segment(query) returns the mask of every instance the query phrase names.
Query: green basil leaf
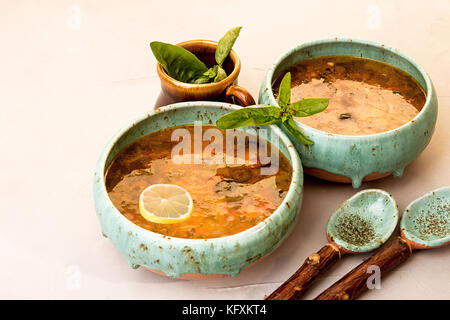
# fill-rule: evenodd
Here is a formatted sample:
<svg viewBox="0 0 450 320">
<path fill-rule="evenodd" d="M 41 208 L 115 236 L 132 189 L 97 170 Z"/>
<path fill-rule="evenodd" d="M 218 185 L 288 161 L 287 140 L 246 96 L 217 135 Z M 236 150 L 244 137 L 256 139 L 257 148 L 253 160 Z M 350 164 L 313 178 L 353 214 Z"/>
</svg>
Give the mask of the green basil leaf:
<svg viewBox="0 0 450 320">
<path fill-rule="evenodd" d="M 236 110 L 222 116 L 216 121 L 216 125 L 221 129 L 231 129 L 245 126 L 256 125 L 265 125 L 274 123 L 280 119 L 280 108 L 273 106 L 252 106 Z"/>
<path fill-rule="evenodd" d="M 202 75 L 192 82 L 192 83 L 197 84 L 204 84 L 209 83 L 211 79 L 207 76 Z"/>
<path fill-rule="evenodd" d="M 189 83 L 193 82 L 208 70 L 205 64 L 189 51 L 181 47 L 170 44 L 155 41 L 150 43 L 151 49 L 155 57 L 170 77 L 182 82 Z"/>
<path fill-rule="evenodd" d="M 226 78 L 227 76 L 226 72 L 222 67 L 218 66 L 217 70 L 217 74 L 215 78 L 214 77 L 214 82 L 218 82 Z"/>
<path fill-rule="evenodd" d="M 310 99 L 304 99 L 296 102 L 288 106 L 290 108 L 296 111 L 294 115 L 298 117 L 305 117 L 310 116 L 314 114 L 319 113 L 323 111 L 327 108 L 329 103 L 329 99 L 325 98 L 314 98 Z"/>
<path fill-rule="evenodd" d="M 278 103 L 282 109 L 286 108 L 289 103 L 290 103 L 291 89 L 291 76 L 290 72 L 287 72 L 283 78 L 280 84 L 279 88 Z"/>
<path fill-rule="evenodd" d="M 291 109 L 285 109 L 287 110 L 282 110 L 281 115 L 281 119 L 283 122 L 286 121 L 294 115 L 294 111 Z"/>
<path fill-rule="evenodd" d="M 209 79 L 213 79 L 217 76 L 218 70 L 218 66 L 216 65 L 212 67 L 206 71 L 203 75 L 208 77 Z"/>
<path fill-rule="evenodd" d="M 235 27 L 226 32 L 226 34 L 219 40 L 217 48 L 215 52 L 215 58 L 218 65 L 221 66 L 227 57 L 233 46 L 239 34 L 242 27 Z"/>
<path fill-rule="evenodd" d="M 221 81 L 227 77 L 227 75 L 224 69 L 217 65 L 215 65 L 209 69 L 205 72 L 192 83 L 198 84 L 202 84 Z"/>
<path fill-rule="evenodd" d="M 289 119 L 283 122 L 284 126 L 293 137 L 302 143 L 306 145 L 310 145 L 314 144 L 314 142 L 304 135 L 302 131 L 300 131 L 292 117 L 289 118 Z"/>
</svg>

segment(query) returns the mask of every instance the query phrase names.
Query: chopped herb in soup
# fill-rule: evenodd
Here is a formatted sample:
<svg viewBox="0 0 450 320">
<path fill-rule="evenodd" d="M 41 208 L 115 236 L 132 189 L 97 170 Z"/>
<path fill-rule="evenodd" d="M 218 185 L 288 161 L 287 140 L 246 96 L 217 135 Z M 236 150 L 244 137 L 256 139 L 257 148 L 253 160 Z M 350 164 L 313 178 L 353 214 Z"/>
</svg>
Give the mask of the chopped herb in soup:
<svg viewBox="0 0 450 320">
<path fill-rule="evenodd" d="M 129 145 L 115 157 L 106 173 L 106 186 L 110 199 L 118 210 L 128 219 L 142 228 L 165 235 L 182 238 L 201 239 L 221 237 L 238 233 L 254 226 L 271 215 L 281 203 L 286 195 L 292 178 L 292 168 L 286 157 L 277 149 L 279 162 L 278 170 L 270 174 L 262 174 L 260 161 L 251 162 L 252 154 L 260 151 L 262 141 L 245 140 L 245 160 L 238 164 L 228 160 L 224 163 L 191 163 L 176 163 L 172 157 L 172 148 L 180 142 L 171 140 L 173 131 L 179 127 L 175 127 L 162 130 L 142 137 Z M 194 202 L 194 208 L 191 216 L 184 222 L 173 224 L 161 224 L 149 222 L 140 215 L 138 202 L 141 192 L 151 184 L 174 184 L 180 186 L 189 192 Z M 182 126 L 191 133 L 193 146 L 194 126 Z M 202 155 L 205 156 L 206 149 L 210 142 L 204 141 L 202 147 Z M 223 144 L 226 145 L 226 131 L 220 130 L 223 135 Z M 234 145 L 234 158 L 238 157 L 237 144 Z M 264 140 L 270 156 L 270 143 Z M 218 129 L 214 126 L 203 126 L 203 130 L 210 128 Z M 255 144 L 252 148 L 248 147 L 251 143 Z"/>
<path fill-rule="evenodd" d="M 358 57 L 340 56 L 330 56 L 307 59 L 296 64 L 285 71 L 291 71 L 292 78 L 291 100 L 296 101 L 301 99 L 322 97 L 330 99 L 328 108 L 324 111 L 309 117 L 295 118 L 299 122 L 319 130 L 335 134 L 352 135 L 366 135 L 384 132 L 400 127 L 414 118 L 422 108 L 426 100 L 426 96 L 423 89 L 415 79 L 403 71 L 390 65 L 373 60 Z M 274 92 L 276 96 L 281 78 L 274 82 Z"/>
</svg>

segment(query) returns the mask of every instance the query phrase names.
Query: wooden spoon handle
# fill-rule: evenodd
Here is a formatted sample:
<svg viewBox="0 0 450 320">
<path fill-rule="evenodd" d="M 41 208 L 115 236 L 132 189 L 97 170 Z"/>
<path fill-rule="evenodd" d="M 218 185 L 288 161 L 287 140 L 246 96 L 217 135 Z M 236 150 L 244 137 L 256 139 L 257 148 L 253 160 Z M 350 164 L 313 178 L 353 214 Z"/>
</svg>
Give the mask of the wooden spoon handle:
<svg viewBox="0 0 450 320">
<path fill-rule="evenodd" d="M 284 283 L 264 300 L 296 300 L 300 299 L 318 276 L 326 271 L 340 259 L 340 252 L 336 245 L 327 244 L 316 253 L 311 254 L 305 261 L 301 267 L 286 281 Z"/>
<path fill-rule="evenodd" d="M 400 237 L 396 237 L 368 259 L 356 267 L 327 289 L 314 299 L 317 300 L 344 300 L 355 299 L 363 292 L 368 289 L 367 279 L 373 275 L 373 273 L 370 269 L 368 273 L 368 268 L 372 266 L 378 266 L 380 271 L 380 277 L 404 261 L 412 254 L 412 250 L 409 244 Z"/>
</svg>

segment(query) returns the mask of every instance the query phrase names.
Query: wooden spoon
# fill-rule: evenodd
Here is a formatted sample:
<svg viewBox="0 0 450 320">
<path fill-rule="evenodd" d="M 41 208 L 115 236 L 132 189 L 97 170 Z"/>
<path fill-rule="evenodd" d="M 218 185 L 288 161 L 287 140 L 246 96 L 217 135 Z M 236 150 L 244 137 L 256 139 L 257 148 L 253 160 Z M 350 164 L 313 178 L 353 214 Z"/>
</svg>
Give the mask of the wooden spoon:
<svg viewBox="0 0 450 320">
<path fill-rule="evenodd" d="M 295 300 L 300 299 L 318 276 L 326 271 L 332 266 L 345 254 L 351 254 L 371 251 L 379 247 L 390 237 L 398 222 L 399 216 L 397 205 L 395 201 L 387 192 L 377 189 L 368 189 L 357 193 L 343 203 L 331 216 L 328 221 L 326 231 L 328 243 L 317 252 L 310 255 L 299 269 L 283 284 L 265 299 L 270 300 Z"/>
<path fill-rule="evenodd" d="M 380 269 L 380 277 L 404 261 L 412 254 L 413 250 L 422 249 L 428 249 L 440 247 L 450 243 L 450 187 L 442 187 L 424 195 L 409 204 L 403 213 L 400 224 L 400 228 L 401 236 L 394 239 L 368 259 L 355 268 L 318 296 L 315 300 L 343 300 L 354 299 L 367 289 L 367 280 L 373 273 L 367 273 L 368 266 L 378 266 Z"/>
</svg>

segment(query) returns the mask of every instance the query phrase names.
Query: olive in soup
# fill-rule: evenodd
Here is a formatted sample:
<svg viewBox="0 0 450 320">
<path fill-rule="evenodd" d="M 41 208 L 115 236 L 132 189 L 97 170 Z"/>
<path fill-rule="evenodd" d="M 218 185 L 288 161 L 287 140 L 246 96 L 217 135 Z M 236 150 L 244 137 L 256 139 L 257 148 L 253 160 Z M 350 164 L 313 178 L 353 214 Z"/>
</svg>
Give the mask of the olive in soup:
<svg viewBox="0 0 450 320">
<path fill-rule="evenodd" d="M 259 161 L 253 162 L 249 159 L 256 159 L 252 153 L 259 152 L 262 147 L 261 140 L 245 140 L 244 158 L 240 162 L 227 160 L 222 162 L 200 161 L 202 163 L 173 161 L 172 149 L 180 142 L 171 140 L 173 132 L 180 127 L 173 127 L 149 134 L 140 138 L 129 145 L 114 158 L 106 173 L 106 188 L 112 203 L 129 220 L 142 228 L 168 236 L 195 239 L 217 238 L 238 233 L 254 226 L 271 215 L 282 202 L 289 188 L 292 177 L 292 168 L 286 157 L 277 149 L 264 139 L 269 156 L 276 150 L 278 157 L 277 170 L 268 174 L 262 173 L 261 168 L 267 166 Z M 175 184 L 187 190 L 193 199 L 194 207 L 191 216 L 183 222 L 172 224 L 159 224 L 148 221 L 139 213 L 139 197 L 142 191 L 152 184 Z M 210 145 L 210 141 L 202 141 L 200 151 L 202 160 L 210 156 L 204 153 Z M 195 130 L 193 125 L 181 127 L 190 133 L 191 145 L 194 145 Z M 214 128 L 222 133 L 224 147 L 227 143 L 226 132 L 214 126 L 204 124 L 203 129 Z M 233 148 L 233 158 L 237 159 L 239 155 L 237 142 Z M 190 154 L 182 155 L 190 157 L 197 153 L 193 147 Z"/>
<path fill-rule="evenodd" d="M 290 71 L 292 76 L 291 101 L 295 101 L 307 98 L 330 98 L 329 107 L 324 111 L 309 117 L 295 117 L 297 121 L 316 129 L 330 133 L 346 135 L 368 135 L 384 132 L 400 127 L 414 118 L 424 105 L 426 98 L 424 90 L 414 78 L 405 72 L 388 64 L 365 58 L 345 56 L 328 56 L 304 60 L 292 66 L 286 71 Z M 281 77 L 274 82 L 273 89 L 276 97 L 281 80 Z"/>
</svg>

